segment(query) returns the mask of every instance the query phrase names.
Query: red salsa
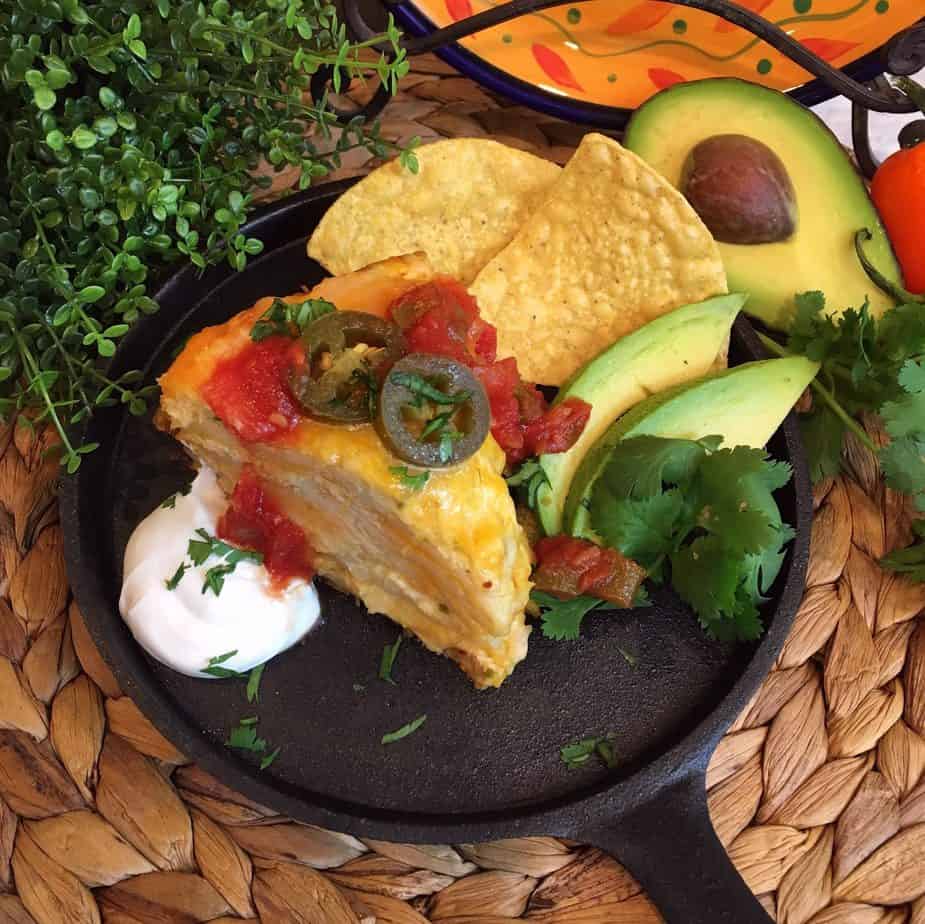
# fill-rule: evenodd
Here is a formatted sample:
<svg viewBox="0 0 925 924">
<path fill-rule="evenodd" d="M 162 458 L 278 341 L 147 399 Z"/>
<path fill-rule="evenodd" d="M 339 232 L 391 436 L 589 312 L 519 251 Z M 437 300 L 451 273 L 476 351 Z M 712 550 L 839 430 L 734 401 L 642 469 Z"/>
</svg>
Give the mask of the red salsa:
<svg viewBox="0 0 925 924">
<path fill-rule="evenodd" d="M 541 538 L 534 548 L 538 564 L 532 579 L 536 588 L 566 598 L 587 594 L 605 599 L 622 607 L 630 606 L 645 575 L 644 569 L 614 549 L 601 547 L 589 541 L 563 535 Z"/>
<path fill-rule="evenodd" d="M 563 452 L 570 448 L 579 437 L 590 415 L 591 406 L 580 399 L 569 399 L 550 409 L 544 396 L 534 385 L 522 380 L 514 358 L 497 359 L 497 333 L 494 327 L 480 318 L 477 304 L 460 283 L 449 278 L 439 278 L 408 291 L 394 301 L 389 310 L 390 317 L 403 328 L 410 350 L 449 357 L 469 366 L 485 388 L 492 412 L 492 434 L 506 454 L 509 464 L 515 464 L 528 456 L 548 452 Z"/>
<path fill-rule="evenodd" d="M 311 547 L 303 530 L 286 516 L 266 491 L 252 468 L 245 466 L 242 470 L 225 512 L 217 524 L 217 537 L 235 545 L 259 552 L 274 584 L 281 588 L 292 578 L 311 580 L 314 575 Z"/>
<path fill-rule="evenodd" d="M 258 342 L 250 342 L 236 355 L 220 362 L 201 390 L 203 397 L 223 423 L 244 442 L 266 442 L 293 429 L 302 415 L 288 385 L 289 372 L 304 361 L 304 353 L 300 343 L 283 336 L 272 336 Z"/>
</svg>

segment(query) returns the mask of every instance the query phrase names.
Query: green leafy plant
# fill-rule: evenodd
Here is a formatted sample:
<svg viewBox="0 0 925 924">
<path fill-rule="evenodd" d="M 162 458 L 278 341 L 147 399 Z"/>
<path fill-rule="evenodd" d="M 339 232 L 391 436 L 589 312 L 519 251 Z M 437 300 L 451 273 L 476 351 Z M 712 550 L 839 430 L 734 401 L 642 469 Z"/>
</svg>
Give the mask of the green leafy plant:
<svg viewBox="0 0 925 924">
<path fill-rule="evenodd" d="M 272 185 L 272 172 L 295 167 L 302 189 L 337 167 L 344 152 L 360 147 L 382 157 L 393 149 L 376 128 L 355 120 L 339 125 L 326 94 L 312 99 L 310 79 L 322 67 L 332 67 L 335 93 L 356 76 L 381 80 L 392 92 L 408 67 L 396 27 L 365 42 L 349 42 L 332 4 L 321 0 L 214 0 L 210 3 L 176 0 L 27 0 L 0 9 L 0 150 L 4 168 L 0 177 L 0 414 L 8 417 L 21 411 L 58 429 L 66 470 L 73 472 L 93 446 L 73 444 L 68 430 L 99 407 L 121 403 L 141 415 L 154 392 L 136 369 L 114 378 L 105 369 L 119 341 L 140 317 L 157 311 L 152 288 L 171 266 L 186 260 L 201 268 L 224 260 L 238 270 L 263 249 L 261 241 L 241 232 L 257 193 Z M 401 152 L 404 164 L 416 168 L 411 149 Z"/>
</svg>

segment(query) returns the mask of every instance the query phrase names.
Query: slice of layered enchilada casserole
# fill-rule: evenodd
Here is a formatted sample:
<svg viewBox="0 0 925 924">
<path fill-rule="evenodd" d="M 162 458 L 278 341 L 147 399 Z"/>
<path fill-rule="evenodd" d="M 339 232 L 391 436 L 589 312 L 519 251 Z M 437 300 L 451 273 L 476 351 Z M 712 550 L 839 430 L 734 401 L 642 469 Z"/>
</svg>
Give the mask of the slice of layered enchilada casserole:
<svg viewBox="0 0 925 924">
<path fill-rule="evenodd" d="M 434 280 L 425 257 L 412 254 L 327 280 L 308 293 L 262 301 L 223 324 L 196 333 L 160 380 L 162 395 L 157 424 L 182 442 L 197 461 L 213 470 L 230 501 L 218 534 L 230 542 L 259 549 L 270 572 L 282 576 L 314 572 L 414 633 L 428 648 L 455 659 L 477 687 L 499 686 L 527 652 L 525 613 L 530 587 L 531 552 L 502 475 L 506 460 L 517 456 L 513 423 L 503 418 L 501 400 L 505 394 L 520 407 L 510 393 L 515 384 L 494 356 L 494 330 L 478 321 L 473 302 L 449 280 Z"/>
</svg>

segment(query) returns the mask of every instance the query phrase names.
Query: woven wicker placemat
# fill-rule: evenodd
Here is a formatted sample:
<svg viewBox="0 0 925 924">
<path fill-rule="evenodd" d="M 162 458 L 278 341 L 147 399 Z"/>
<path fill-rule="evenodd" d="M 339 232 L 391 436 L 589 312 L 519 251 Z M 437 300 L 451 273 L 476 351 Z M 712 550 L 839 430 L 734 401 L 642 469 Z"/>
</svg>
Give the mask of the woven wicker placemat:
<svg viewBox="0 0 925 924">
<path fill-rule="evenodd" d="M 292 822 L 240 796 L 186 761 L 123 694 L 93 645 L 67 589 L 54 494 L 57 463 L 43 459 L 44 437 L 21 427 L 0 431 L 0 924 L 122 924 L 249 920 L 301 924 L 504 924 L 518 918 L 551 924 L 645 924 L 661 918 L 626 871 L 599 850 L 549 837 L 522 838 L 480 845 L 406 846 L 351 837 Z M 925 590 L 880 571 L 875 559 L 910 539 L 910 512 L 901 497 L 881 486 L 873 456 L 856 444 L 847 447 L 847 476 L 818 487 L 807 595 L 778 664 L 716 751 L 708 776 L 710 812 L 721 840 L 769 914 L 785 924 L 925 924 Z M 433 59 L 419 60 L 383 120 L 391 137 L 491 136 L 564 163 L 583 130 L 500 102 Z M 350 153 L 340 175 L 362 172 L 370 165 Z"/>
</svg>

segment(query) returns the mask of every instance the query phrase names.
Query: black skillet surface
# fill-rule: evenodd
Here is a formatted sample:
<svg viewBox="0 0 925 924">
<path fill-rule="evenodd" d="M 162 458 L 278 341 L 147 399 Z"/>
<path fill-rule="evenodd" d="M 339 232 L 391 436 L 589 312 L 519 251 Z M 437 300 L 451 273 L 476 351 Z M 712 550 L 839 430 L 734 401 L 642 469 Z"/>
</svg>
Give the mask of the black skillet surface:
<svg viewBox="0 0 925 924">
<path fill-rule="evenodd" d="M 117 408 L 98 413 L 85 436 L 105 448 L 86 457 L 78 476 L 64 482 L 61 498 L 69 576 L 87 625 L 123 688 L 167 737 L 221 780 L 258 801 L 303 821 L 393 841 L 464 842 L 530 833 L 566 836 L 598 844 L 625 862 L 671 922 L 765 922 L 769 920 L 742 882 L 710 828 L 703 777 L 713 747 L 772 666 L 802 596 L 812 511 L 809 483 L 795 422 L 791 416 L 769 444 L 774 456 L 794 463 L 794 481 L 777 495 L 782 515 L 799 530 L 764 614 L 769 630 L 758 645 L 724 646 L 706 639 L 690 613 L 669 593 L 659 593 L 649 608 L 589 616 L 577 642 L 551 642 L 533 632 L 529 655 L 500 690 L 476 692 L 454 664 L 408 641 L 397 658 L 395 687 L 376 677 L 381 648 L 395 639 L 396 626 L 322 584 L 323 620 L 302 643 L 274 660 L 265 671 L 258 708 L 246 704 L 242 682 L 194 680 L 172 672 L 144 655 L 117 613 L 123 549 L 132 529 L 149 511 L 191 477 L 180 448 L 145 418 L 134 418 Z M 161 374 L 186 336 L 206 325 L 223 321 L 265 294 L 286 294 L 320 279 L 323 271 L 304 255 L 306 236 L 347 183 L 336 183 L 287 199 L 255 217 L 248 232 L 264 239 L 266 252 L 240 275 L 215 267 L 201 277 L 186 268 L 159 292 L 160 313 L 140 321 L 118 350 L 113 372 L 142 366 L 149 378 Z M 252 713 L 260 715 L 260 735 L 283 748 L 274 764 L 264 772 L 222 744 L 230 728 Z M 559 747 L 584 736 L 613 733 L 621 764 L 614 772 L 595 766 L 572 772 L 559 760 Z M 749 326 L 740 319 L 733 330 L 732 363 L 756 358 L 762 351 Z M 387 747 L 380 737 L 426 712 L 428 720 L 416 734 Z"/>
</svg>

